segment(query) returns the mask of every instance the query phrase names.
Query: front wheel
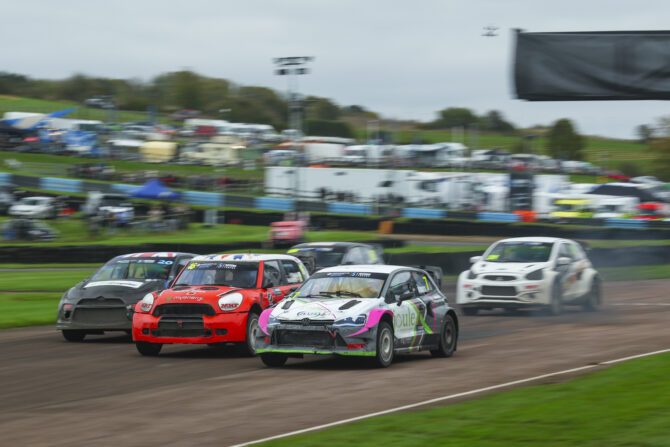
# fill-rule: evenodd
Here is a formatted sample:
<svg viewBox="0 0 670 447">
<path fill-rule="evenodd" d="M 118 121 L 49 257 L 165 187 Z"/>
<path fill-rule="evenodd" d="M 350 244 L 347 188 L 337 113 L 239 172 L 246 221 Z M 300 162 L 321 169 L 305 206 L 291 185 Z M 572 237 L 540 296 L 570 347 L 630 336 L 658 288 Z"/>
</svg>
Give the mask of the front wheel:
<svg viewBox="0 0 670 447">
<path fill-rule="evenodd" d="M 261 353 L 260 356 L 262 361 L 266 366 L 271 367 L 279 367 L 283 366 L 286 362 L 288 357 L 284 354 L 278 353 Z"/>
<path fill-rule="evenodd" d="M 438 348 L 430 351 L 433 356 L 438 357 L 451 357 L 456 349 L 457 341 L 457 332 L 455 320 L 452 315 L 446 313 L 439 339 Z"/>
<path fill-rule="evenodd" d="M 256 350 L 255 346 L 257 337 L 260 329 L 259 322 L 259 315 L 251 311 L 248 315 L 246 329 L 246 338 L 245 342 L 240 345 L 241 352 L 243 355 L 252 356 L 256 355 Z"/>
<path fill-rule="evenodd" d="M 79 342 L 83 341 L 86 335 L 86 331 L 76 330 L 62 330 L 62 334 L 64 338 L 68 341 L 73 342 Z"/>
<path fill-rule="evenodd" d="M 378 326 L 376 341 L 376 354 L 375 358 L 377 366 L 385 368 L 391 365 L 394 357 L 394 336 L 392 328 L 390 324 L 384 321 L 381 321 Z"/>
<path fill-rule="evenodd" d="M 162 343 L 138 342 L 136 342 L 136 347 L 139 353 L 145 356 L 157 356 L 161 350 L 162 346 Z"/>
<path fill-rule="evenodd" d="M 561 283 L 557 282 L 553 284 L 551 295 L 551 299 L 548 310 L 551 315 L 556 316 L 561 314 L 563 310 L 562 293 L 562 289 L 560 284 Z"/>
</svg>

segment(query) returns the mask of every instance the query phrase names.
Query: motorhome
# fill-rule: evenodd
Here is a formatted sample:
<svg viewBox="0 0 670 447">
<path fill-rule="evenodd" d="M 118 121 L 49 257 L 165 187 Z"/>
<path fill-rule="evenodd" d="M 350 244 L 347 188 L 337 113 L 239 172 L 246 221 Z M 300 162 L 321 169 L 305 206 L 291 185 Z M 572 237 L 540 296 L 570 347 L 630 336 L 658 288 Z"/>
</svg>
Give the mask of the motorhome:
<svg viewBox="0 0 670 447">
<path fill-rule="evenodd" d="M 150 141 L 143 143 L 139 150 L 140 155 L 143 161 L 151 163 L 162 163 L 174 160 L 178 155 L 178 146 L 176 142 L 158 141 Z"/>
</svg>

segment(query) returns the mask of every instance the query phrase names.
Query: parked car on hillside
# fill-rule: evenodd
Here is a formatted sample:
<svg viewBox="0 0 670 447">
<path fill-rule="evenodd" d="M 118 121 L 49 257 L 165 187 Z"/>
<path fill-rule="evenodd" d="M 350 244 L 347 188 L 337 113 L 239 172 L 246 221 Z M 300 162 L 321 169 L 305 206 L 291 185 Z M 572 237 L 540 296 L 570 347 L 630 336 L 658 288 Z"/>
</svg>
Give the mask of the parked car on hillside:
<svg viewBox="0 0 670 447">
<path fill-rule="evenodd" d="M 41 222 L 28 219 L 13 219 L 4 221 L 1 229 L 3 240 L 21 240 L 42 242 L 55 240 L 59 235 L 58 231 Z"/>
<path fill-rule="evenodd" d="M 56 217 L 58 213 L 55 200 L 53 197 L 43 196 L 33 196 L 31 197 L 25 197 L 15 203 L 9 208 L 8 212 L 9 216 L 28 218 L 47 219 Z"/>
<path fill-rule="evenodd" d="M 579 243 L 571 240 L 546 237 L 527 237 L 501 240 L 491 245 L 482 256 L 475 256 L 470 259 L 472 266 L 460 274 L 457 283 L 457 302 L 465 315 L 475 315 L 479 310 L 496 308 L 511 309 L 544 308 L 554 315 L 561 314 L 564 305 L 581 305 L 587 310 L 595 310 L 602 300 L 600 275 L 593 267 Z"/>
</svg>

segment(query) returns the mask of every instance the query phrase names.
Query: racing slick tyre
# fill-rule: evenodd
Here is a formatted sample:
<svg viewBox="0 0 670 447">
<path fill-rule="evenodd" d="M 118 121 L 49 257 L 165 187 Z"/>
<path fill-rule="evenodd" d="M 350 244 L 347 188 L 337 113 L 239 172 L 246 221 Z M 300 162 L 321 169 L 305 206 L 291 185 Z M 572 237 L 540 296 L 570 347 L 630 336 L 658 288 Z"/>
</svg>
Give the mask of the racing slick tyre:
<svg viewBox="0 0 670 447">
<path fill-rule="evenodd" d="M 456 325 L 453 317 L 449 313 L 444 317 L 444 321 L 440 335 L 439 340 L 438 348 L 430 351 L 432 356 L 439 357 L 451 357 L 456 349 L 457 339 L 457 334 Z"/>
<path fill-rule="evenodd" d="M 65 339 L 66 340 L 72 342 L 79 342 L 83 341 L 86 335 L 86 331 L 76 330 L 62 330 L 62 334 Z"/>
<path fill-rule="evenodd" d="M 477 315 L 479 309 L 475 307 L 463 307 L 462 310 L 463 314 L 467 316 L 473 316 Z"/>
<path fill-rule="evenodd" d="M 259 322 L 259 315 L 251 311 L 248 315 L 246 329 L 246 340 L 239 345 L 240 353 L 246 356 L 252 356 L 256 355 L 255 342 L 257 336 L 260 329 Z"/>
<path fill-rule="evenodd" d="M 162 346 L 162 343 L 138 342 L 136 342 L 136 347 L 139 353 L 145 356 L 157 356 L 161 350 Z"/>
<path fill-rule="evenodd" d="M 284 354 L 278 353 L 261 353 L 260 356 L 262 361 L 266 366 L 271 367 L 279 367 L 283 366 L 286 362 L 288 357 Z"/>
<path fill-rule="evenodd" d="M 394 357 L 394 337 L 393 330 L 390 324 L 384 321 L 381 321 L 378 326 L 376 341 L 376 349 L 375 362 L 378 367 L 385 368 L 391 365 Z"/>
<path fill-rule="evenodd" d="M 586 311 L 595 311 L 601 302 L 602 298 L 602 292 L 600 280 L 598 278 L 594 278 L 592 281 L 591 287 L 589 292 L 585 298 L 585 300 L 582 305 L 583 309 Z"/>
<path fill-rule="evenodd" d="M 556 316 L 561 314 L 563 310 L 562 293 L 560 282 L 556 281 L 552 287 L 551 298 L 550 303 L 548 307 L 548 311 L 550 315 Z"/>
</svg>

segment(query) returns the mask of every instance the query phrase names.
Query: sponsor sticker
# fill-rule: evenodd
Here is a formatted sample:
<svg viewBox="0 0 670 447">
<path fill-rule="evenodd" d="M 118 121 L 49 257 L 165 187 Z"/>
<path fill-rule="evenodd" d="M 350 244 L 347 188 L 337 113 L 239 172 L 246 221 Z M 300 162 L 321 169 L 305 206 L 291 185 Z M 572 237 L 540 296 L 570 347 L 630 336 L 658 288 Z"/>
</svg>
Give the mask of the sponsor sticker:
<svg viewBox="0 0 670 447">
<path fill-rule="evenodd" d="M 90 282 L 84 286 L 84 288 L 106 286 L 116 286 L 134 288 L 138 288 L 142 286 L 143 282 L 130 281 L 118 280 L 108 280 L 106 281 L 98 281 Z"/>
</svg>

